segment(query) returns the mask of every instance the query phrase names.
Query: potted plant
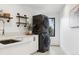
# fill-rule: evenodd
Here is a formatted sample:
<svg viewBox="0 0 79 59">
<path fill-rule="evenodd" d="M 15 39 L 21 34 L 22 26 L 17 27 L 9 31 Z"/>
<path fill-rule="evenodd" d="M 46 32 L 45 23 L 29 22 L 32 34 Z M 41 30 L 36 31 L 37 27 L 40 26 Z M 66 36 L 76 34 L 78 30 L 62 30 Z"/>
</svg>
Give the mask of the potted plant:
<svg viewBox="0 0 79 59">
<path fill-rule="evenodd" d="M 32 35 L 32 24 L 29 24 L 28 27 L 28 34 L 31 35 Z"/>
<path fill-rule="evenodd" d="M 50 26 L 49 29 L 49 35 L 52 36 L 53 30 Z"/>
</svg>

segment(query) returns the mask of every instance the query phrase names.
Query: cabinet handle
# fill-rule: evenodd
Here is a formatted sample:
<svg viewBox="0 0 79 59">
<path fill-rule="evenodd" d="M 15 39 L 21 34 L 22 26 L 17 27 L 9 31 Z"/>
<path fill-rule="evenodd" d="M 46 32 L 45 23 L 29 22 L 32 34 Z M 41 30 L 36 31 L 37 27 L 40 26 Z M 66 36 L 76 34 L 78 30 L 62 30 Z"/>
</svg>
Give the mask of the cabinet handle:
<svg viewBox="0 0 79 59">
<path fill-rule="evenodd" d="M 35 41 L 35 37 L 34 36 L 33 41 Z"/>
</svg>

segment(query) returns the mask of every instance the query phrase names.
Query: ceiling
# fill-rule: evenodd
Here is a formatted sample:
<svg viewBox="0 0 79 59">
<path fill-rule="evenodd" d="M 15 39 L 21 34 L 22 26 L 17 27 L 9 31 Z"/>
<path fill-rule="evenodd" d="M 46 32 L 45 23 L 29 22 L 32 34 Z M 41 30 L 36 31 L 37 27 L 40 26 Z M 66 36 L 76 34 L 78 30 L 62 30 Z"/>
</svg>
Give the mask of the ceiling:
<svg viewBox="0 0 79 59">
<path fill-rule="evenodd" d="M 49 12 L 49 13 L 53 12 L 51 13 L 57 13 L 61 11 L 64 6 L 64 4 L 26 4 L 22 6 L 25 6 L 30 7 L 32 10 L 37 11 Z"/>
</svg>

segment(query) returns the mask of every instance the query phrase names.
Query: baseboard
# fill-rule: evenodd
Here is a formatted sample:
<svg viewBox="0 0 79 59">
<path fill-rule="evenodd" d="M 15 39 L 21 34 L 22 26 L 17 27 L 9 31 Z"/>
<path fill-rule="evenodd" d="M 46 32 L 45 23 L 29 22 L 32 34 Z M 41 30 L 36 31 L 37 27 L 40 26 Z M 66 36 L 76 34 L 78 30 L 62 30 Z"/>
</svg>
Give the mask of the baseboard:
<svg viewBox="0 0 79 59">
<path fill-rule="evenodd" d="M 29 55 L 33 55 L 38 52 L 36 51 L 32 53 Z"/>
<path fill-rule="evenodd" d="M 60 45 L 49 45 L 52 46 L 60 47 Z"/>
</svg>

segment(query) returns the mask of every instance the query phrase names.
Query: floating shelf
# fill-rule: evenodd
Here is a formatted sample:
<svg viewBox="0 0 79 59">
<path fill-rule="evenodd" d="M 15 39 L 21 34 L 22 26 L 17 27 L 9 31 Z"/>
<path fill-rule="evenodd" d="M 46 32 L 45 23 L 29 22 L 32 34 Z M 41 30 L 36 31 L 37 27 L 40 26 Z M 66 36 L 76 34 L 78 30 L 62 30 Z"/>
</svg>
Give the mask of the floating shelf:
<svg viewBox="0 0 79 59">
<path fill-rule="evenodd" d="M 18 22 L 15 23 L 17 23 L 17 27 L 21 26 L 20 25 L 20 24 L 24 24 L 24 28 L 25 26 L 26 28 L 27 22 L 28 17 L 26 15 L 22 16 L 21 16 L 18 12 L 16 17 L 18 18 Z M 24 22 L 20 22 L 22 21 L 19 21 L 24 19 L 26 21 Z M 22 17 L 23 19 L 21 19 Z"/>
<path fill-rule="evenodd" d="M 16 16 L 16 17 L 28 19 L 28 17 L 22 16 Z"/>
<path fill-rule="evenodd" d="M 12 17 L 10 17 L 0 16 L 0 18 L 8 19 L 7 22 L 11 21 L 9 20 L 12 19 L 14 18 Z"/>
<path fill-rule="evenodd" d="M 20 24 L 23 24 L 25 28 L 27 24 L 28 23 L 20 22 L 15 22 L 19 25 L 17 25 L 19 28 Z"/>
<path fill-rule="evenodd" d="M 28 23 L 20 22 L 15 22 L 18 24 L 26 24 Z"/>
<path fill-rule="evenodd" d="M 2 18 L 13 19 L 13 17 L 8 17 L 0 16 L 0 18 Z"/>
</svg>

